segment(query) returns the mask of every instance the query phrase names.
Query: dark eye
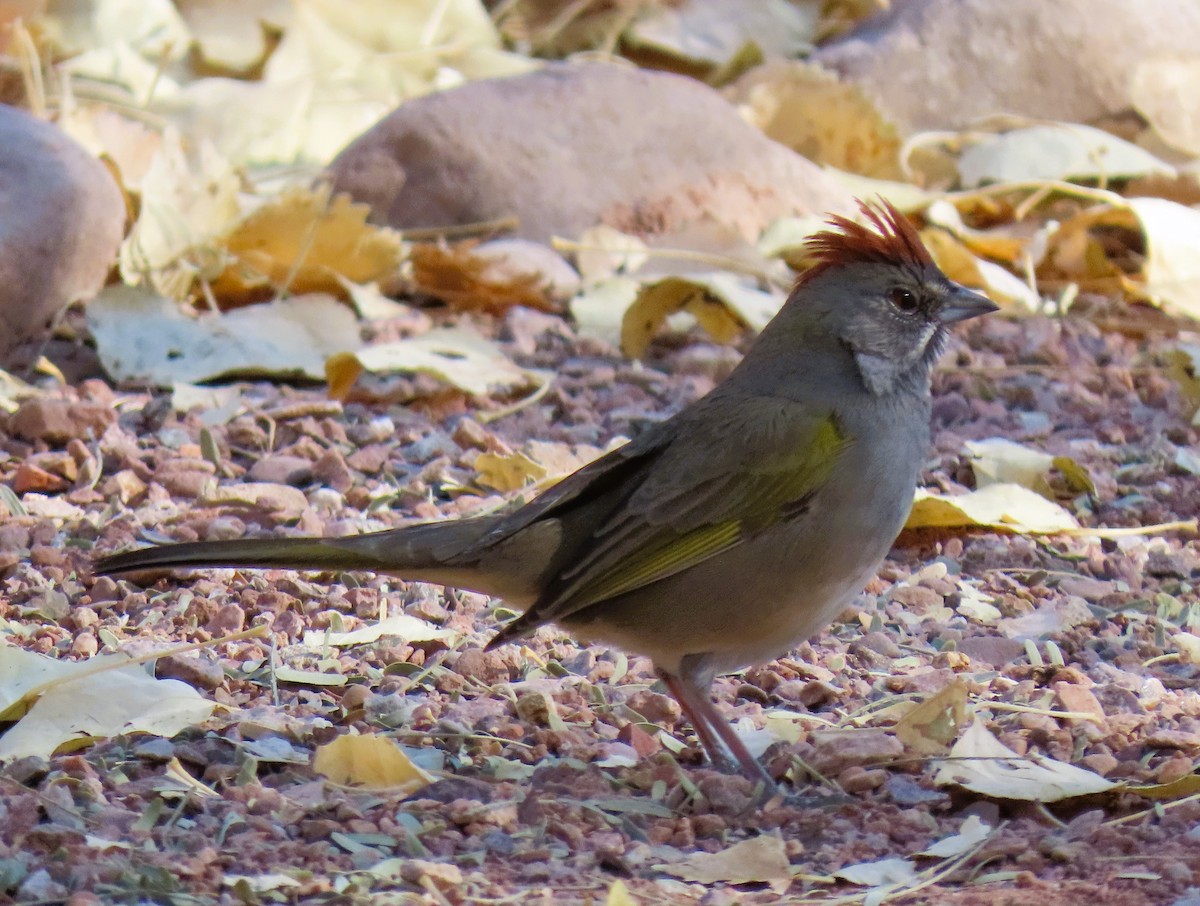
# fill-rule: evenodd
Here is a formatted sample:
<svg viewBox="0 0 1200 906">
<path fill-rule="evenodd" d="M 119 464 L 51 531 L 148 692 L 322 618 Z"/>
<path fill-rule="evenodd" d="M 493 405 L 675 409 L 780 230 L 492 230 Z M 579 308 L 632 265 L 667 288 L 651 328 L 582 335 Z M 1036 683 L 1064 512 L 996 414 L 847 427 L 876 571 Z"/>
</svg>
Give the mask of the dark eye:
<svg viewBox="0 0 1200 906">
<path fill-rule="evenodd" d="M 891 302 L 895 308 L 902 312 L 909 313 L 916 311 L 919 306 L 919 301 L 917 295 L 910 290 L 902 287 L 895 287 L 890 292 L 889 297 Z"/>
</svg>

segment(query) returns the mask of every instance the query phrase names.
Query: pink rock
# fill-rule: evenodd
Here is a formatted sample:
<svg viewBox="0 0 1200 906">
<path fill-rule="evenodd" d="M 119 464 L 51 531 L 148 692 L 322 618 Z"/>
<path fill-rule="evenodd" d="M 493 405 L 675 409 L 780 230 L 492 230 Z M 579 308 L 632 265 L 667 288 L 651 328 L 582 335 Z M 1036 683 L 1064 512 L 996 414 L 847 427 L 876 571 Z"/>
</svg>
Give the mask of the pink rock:
<svg viewBox="0 0 1200 906">
<path fill-rule="evenodd" d="M 734 107 L 706 85 L 680 76 L 606 64 L 553 64 L 540 71 L 510 78 L 480 81 L 408 102 L 341 152 L 328 169 L 335 188 L 373 206 L 373 219 L 399 228 L 446 226 L 516 216 L 519 235 L 544 242 L 554 235 L 573 237 L 601 222 L 635 233 L 660 234 L 705 217 L 730 225 L 752 238 L 778 216 L 850 210 L 851 196 L 810 161 L 769 139 L 742 120 Z"/>
<path fill-rule="evenodd" d="M 13 107 L 0 105 L 0 258 L 0 366 L 12 369 L 29 365 L 63 309 L 71 302 L 92 297 L 103 285 L 115 260 L 124 229 L 125 205 L 118 186 L 101 163 L 58 128 Z"/>
<path fill-rule="evenodd" d="M 904 133 L 959 127 L 995 113 L 1086 123 L 1131 109 L 1130 84 L 1139 63 L 1176 54 L 1191 55 L 1200 43 L 1200 5 L 1193 0 L 1157 0 L 1148 6 L 1121 0 L 1006 0 L 903 0 L 847 36 L 820 49 L 813 59 L 865 90 Z"/>
</svg>

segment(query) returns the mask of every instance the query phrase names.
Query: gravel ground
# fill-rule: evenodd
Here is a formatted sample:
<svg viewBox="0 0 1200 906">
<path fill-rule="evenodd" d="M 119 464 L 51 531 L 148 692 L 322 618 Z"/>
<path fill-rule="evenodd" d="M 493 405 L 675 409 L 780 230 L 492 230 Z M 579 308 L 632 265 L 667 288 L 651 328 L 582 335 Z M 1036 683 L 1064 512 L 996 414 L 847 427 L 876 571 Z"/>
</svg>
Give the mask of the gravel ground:
<svg viewBox="0 0 1200 906">
<path fill-rule="evenodd" d="M 28 401 L 0 424 L 0 479 L 20 495 L 28 514 L 0 521 L 0 618 L 7 641 L 57 658 L 82 659 L 116 646 L 140 653 L 265 625 L 269 635 L 159 660 L 156 674 L 184 679 L 221 706 L 209 722 L 171 739 L 120 736 L 73 753 L 19 760 L 0 769 L 0 903 L 323 903 L 622 902 L 618 879 L 639 903 L 859 902 L 867 889 L 831 877 L 842 866 L 914 854 L 980 818 L 996 830 L 962 859 L 923 859 L 925 887 L 896 891 L 896 902 L 1025 905 L 1040 896 L 1097 904 L 1200 903 L 1200 802 L 1116 792 L 1046 804 L 996 799 L 932 783 L 938 762 L 897 738 L 897 705 L 930 696 L 957 678 L 986 726 L 1017 753 L 1039 753 L 1127 783 L 1164 784 L 1191 774 L 1200 748 L 1198 669 L 1171 640 L 1199 611 L 1200 543 L 1186 531 L 1107 538 L 915 531 L 903 535 L 881 572 L 838 623 L 784 659 L 717 682 L 720 707 L 742 725 L 777 735 L 764 756 L 783 793 L 759 807 L 747 780 L 713 773 L 644 659 L 577 646 L 554 630 L 489 654 L 481 649 L 506 613 L 488 599 L 376 576 L 218 570 L 132 582 L 92 577 L 91 558 L 148 539 L 218 538 L 270 532 L 340 534 L 471 512 L 503 501 L 477 485 L 477 457 L 542 443 L 569 458 L 637 433 L 705 392 L 737 362 L 737 352 L 686 335 L 664 339 L 644 365 L 574 335 L 563 319 L 518 309 L 499 319 L 468 318 L 521 364 L 555 370 L 553 385 L 539 400 L 466 398 L 428 378 L 377 380 L 340 405 L 316 389 L 239 384 L 243 412 L 222 424 L 173 410 L 170 394 L 131 392 L 92 378 Z M 1200 517 L 1200 477 L 1188 470 L 1200 438 L 1162 361 L 1177 329 L 1163 318 L 1097 307 L 1064 320 L 991 317 L 961 333 L 935 378 L 934 441 L 923 483 L 960 493 L 974 485 L 962 443 L 998 435 L 1068 458 L 1091 474 L 1096 493 L 1075 495 L 1057 472 L 1050 484 L 1086 526 L 1146 526 Z M 442 778 L 410 797 L 328 785 L 309 764 L 313 748 L 350 729 L 393 736 Z M 739 885 L 697 880 L 687 860 L 766 833 L 777 836 L 792 878 Z M 394 637 L 331 651 L 302 644 L 305 629 L 349 630 L 401 612 L 454 631 L 452 638 L 408 644 Z M 339 675 L 343 686 L 274 682 L 273 664 Z M 379 329 L 385 336 L 470 317 L 419 314 Z M 961 611 L 967 587 L 989 598 L 1001 617 L 983 621 Z M 1041 629 L 1034 662 L 1014 625 Z M 180 783 L 171 760 L 212 792 Z M 779 709 L 803 718 L 767 721 Z"/>
</svg>

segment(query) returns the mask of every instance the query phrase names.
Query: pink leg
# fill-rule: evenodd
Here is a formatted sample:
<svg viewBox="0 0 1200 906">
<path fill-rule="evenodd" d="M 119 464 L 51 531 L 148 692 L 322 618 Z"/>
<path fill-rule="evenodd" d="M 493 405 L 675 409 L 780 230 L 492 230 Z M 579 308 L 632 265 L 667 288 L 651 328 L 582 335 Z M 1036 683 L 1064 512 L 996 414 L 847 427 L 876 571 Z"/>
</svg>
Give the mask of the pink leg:
<svg viewBox="0 0 1200 906">
<path fill-rule="evenodd" d="M 678 700 L 684 713 L 688 717 L 711 761 L 720 769 L 727 770 L 736 765 L 742 774 L 752 780 L 766 782 L 768 790 L 774 788 L 775 781 L 749 752 L 730 724 L 720 715 L 710 698 L 708 690 L 692 677 L 659 671 L 659 675 L 672 695 Z"/>
</svg>

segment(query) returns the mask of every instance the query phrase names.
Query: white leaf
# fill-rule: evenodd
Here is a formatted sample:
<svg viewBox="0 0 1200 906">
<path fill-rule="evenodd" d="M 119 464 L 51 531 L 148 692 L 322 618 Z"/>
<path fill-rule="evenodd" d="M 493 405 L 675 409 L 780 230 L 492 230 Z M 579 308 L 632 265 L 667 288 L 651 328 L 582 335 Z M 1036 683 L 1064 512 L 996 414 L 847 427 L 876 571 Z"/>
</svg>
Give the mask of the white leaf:
<svg viewBox="0 0 1200 906">
<path fill-rule="evenodd" d="M 977 717 L 952 748 L 949 757 L 943 761 L 935 776 L 936 785 L 958 785 L 977 793 L 1001 799 L 1050 802 L 1103 792 L 1114 788 L 1116 784 L 1094 773 L 1067 763 L 1041 756 L 1021 756 L 1004 746 Z"/>
<path fill-rule="evenodd" d="M 190 318 L 177 303 L 148 290 L 121 285 L 110 286 L 86 306 L 87 319 L 105 369 L 113 379 L 145 382 L 164 387 L 242 375 L 301 376 L 324 380 L 324 362 L 327 357 L 359 346 L 358 324 L 353 311 L 331 297 L 322 295 L 296 297 L 273 303 L 243 307 L 224 314 L 205 313 Z"/>
<path fill-rule="evenodd" d="M 1109 180 L 1154 174 L 1174 175 L 1174 168 L 1133 144 L 1102 130 L 1078 124 L 1059 123 L 1028 127 L 985 138 L 965 152 L 959 161 L 959 174 L 964 187 L 975 187 L 987 182 L 1010 182 L 1075 179 Z"/>
<path fill-rule="evenodd" d="M 977 815 L 970 815 L 964 822 L 958 833 L 938 841 L 916 855 L 938 858 L 950 858 L 961 854 L 969 850 L 988 837 L 992 833 L 993 828 L 979 819 Z"/>
<path fill-rule="evenodd" d="M 310 648 L 321 648 L 327 641 L 331 646 L 342 647 L 371 643 L 385 636 L 397 636 L 408 642 L 416 642 L 450 638 L 456 634 L 450 630 L 439 628 L 430 623 L 408 615 L 400 614 L 352 631 L 327 633 L 319 630 L 305 631 L 302 644 Z"/>
</svg>

